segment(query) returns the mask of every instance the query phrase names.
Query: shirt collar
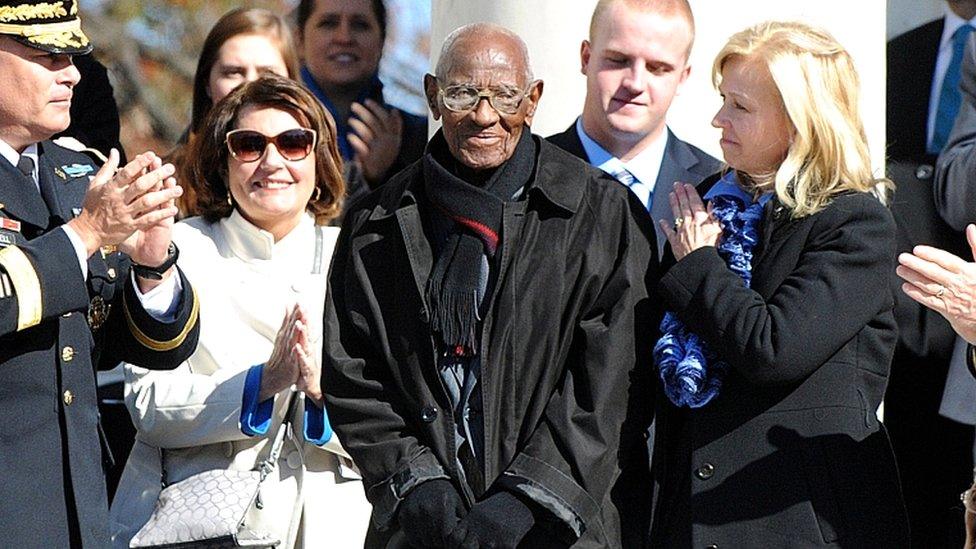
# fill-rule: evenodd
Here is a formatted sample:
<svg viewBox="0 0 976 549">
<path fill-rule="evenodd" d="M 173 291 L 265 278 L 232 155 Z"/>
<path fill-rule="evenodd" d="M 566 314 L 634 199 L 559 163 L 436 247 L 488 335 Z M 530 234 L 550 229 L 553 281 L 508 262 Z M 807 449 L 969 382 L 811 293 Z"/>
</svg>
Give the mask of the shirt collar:
<svg viewBox="0 0 976 549">
<path fill-rule="evenodd" d="M 740 186 L 736 172 L 734 170 L 730 170 L 709 189 L 703 197 L 706 201 L 718 196 L 731 196 L 737 198 L 747 205 L 751 204 L 755 201 L 752 195 L 748 193 Z M 773 192 L 767 192 L 759 196 L 757 201 L 764 206 L 773 196 Z"/>
<path fill-rule="evenodd" d="M 639 181 L 643 184 L 652 187 L 654 186 L 662 163 L 667 143 L 668 133 L 667 129 L 643 150 L 630 160 L 625 162 L 615 157 L 587 134 L 582 123 L 582 116 L 576 120 L 576 128 L 584 149 L 591 164 L 610 174 L 619 172 L 621 167 L 626 169 Z"/>
<path fill-rule="evenodd" d="M 945 15 L 943 32 L 940 44 L 940 51 L 946 48 L 951 48 L 952 44 L 952 38 L 957 29 L 966 24 L 976 27 L 976 16 L 972 19 L 968 20 L 963 19 L 950 9 L 947 3 L 944 6 Z"/>
<path fill-rule="evenodd" d="M 17 167 L 21 156 L 28 156 L 34 161 L 35 169 L 36 170 L 38 163 L 38 147 L 36 143 L 29 145 L 20 153 L 19 153 L 3 140 L 0 140 L 0 156 L 2 156 L 15 167 Z"/>
</svg>

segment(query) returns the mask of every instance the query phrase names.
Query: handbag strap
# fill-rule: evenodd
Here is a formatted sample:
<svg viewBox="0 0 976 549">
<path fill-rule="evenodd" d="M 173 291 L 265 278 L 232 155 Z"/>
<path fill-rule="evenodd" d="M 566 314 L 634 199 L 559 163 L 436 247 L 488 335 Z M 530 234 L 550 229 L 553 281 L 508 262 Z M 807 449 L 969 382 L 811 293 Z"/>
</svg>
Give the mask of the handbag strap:
<svg viewBox="0 0 976 549">
<path fill-rule="evenodd" d="M 324 244 L 324 228 L 320 225 L 315 225 L 315 249 L 314 254 L 312 274 L 321 274 L 322 272 L 321 264 Z"/>
<path fill-rule="evenodd" d="M 298 399 L 296 390 L 290 390 L 289 397 L 285 417 L 278 429 L 273 440 L 271 450 L 267 458 L 260 463 L 256 468 L 261 474 L 260 478 L 262 480 L 275 469 L 279 457 L 282 450 L 288 427 L 292 422 L 293 417 Z"/>
</svg>

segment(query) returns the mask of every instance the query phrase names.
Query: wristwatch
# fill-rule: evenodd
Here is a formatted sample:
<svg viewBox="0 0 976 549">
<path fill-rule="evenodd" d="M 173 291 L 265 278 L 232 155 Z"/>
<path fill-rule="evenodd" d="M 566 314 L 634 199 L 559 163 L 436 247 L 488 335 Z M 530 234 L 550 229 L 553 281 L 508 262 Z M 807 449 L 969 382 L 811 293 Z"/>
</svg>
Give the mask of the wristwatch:
<svg viewBox="0 0 976 549">
<path fill-rule="evenodd" d="M 169 245 L 166 258 L 160 265 L 153 267 L 138 264 L 133 261 L 132 268 L 136 275 L 144 279 L 161 280 L 165 272 L 176 263 L 179 255 L 179 251 L 175 243 L 171 242 Z"/>
</svg>

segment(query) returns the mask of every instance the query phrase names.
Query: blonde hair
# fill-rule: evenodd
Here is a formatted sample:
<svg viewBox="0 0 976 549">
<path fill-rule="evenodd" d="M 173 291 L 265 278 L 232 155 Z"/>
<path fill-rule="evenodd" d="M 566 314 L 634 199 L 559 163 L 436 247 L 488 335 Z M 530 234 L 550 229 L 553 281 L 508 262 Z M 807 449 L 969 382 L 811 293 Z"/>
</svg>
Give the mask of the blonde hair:
<svg viewBox="0 0 976 549">
<path fill-rule="evenodd" d="M 734 34 L 717 56 L 712 68 L 712 80 L 716 88 L 721 84 L 723 66 L 734 55 L 762 61 L 770 72 L 794 131 L 786 157 L 775 173 L 765 177 L 749 174 L 760 187 L 772 187 L 780 201 L 791 210 L 794 218 L 808 216 L 825 208 L 834 197 L 845 192 L 872 192 L 891 183 L 873 176 L 865 132 L 859 110 L 859 78 L 850 54 L 826 31 L 803 23 L 771 21 L 759 24 Z"/>
</svg>

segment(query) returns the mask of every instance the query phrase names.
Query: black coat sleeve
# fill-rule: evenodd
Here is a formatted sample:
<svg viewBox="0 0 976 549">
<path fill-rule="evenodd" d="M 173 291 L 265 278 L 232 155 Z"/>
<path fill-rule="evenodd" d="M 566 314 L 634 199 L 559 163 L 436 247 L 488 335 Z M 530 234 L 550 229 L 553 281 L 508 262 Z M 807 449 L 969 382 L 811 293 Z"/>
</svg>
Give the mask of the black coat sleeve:
<svg viewBox="0 0 976 549">
<path fill-rule="evenodd" d="M 756 384 L 779 384 L 803 380 L 833 355 L 881 311 L 892 307 L 892 298 L 888 286 L 889 271 L 894 268 L 894 223 L 888 210 L 869 194 L 859 193 L 839 197 L 824 210 L 817 214 L 796 264 L 771 295 L 767 297 L 744 285 L 741 279 L 728 268 L 715 247 L 699 248 L 678 261 L 662 277 L 659 290 L 668 307 L 694 332 L 700 335 L 745 378 Z"/>
<path fill-rule="evenodd" d="M 101 357 L 99 363 L 102 367 L 110 368 L 123 361 L 151 369 L 173 369 L 189 358 L 195 350 L 199 336 L 199 303 L 195 291 L 181 270 L 174 275 L 181 278 L 182 292 L 172 321 L 164 322 L 155 318 L 144 309 L 136 294 L 130 270 L 130 260 L 122 254 L 117 254 L 124 288 L 113 299 L 108 320 L 99 333 Z"/>
</svg>

